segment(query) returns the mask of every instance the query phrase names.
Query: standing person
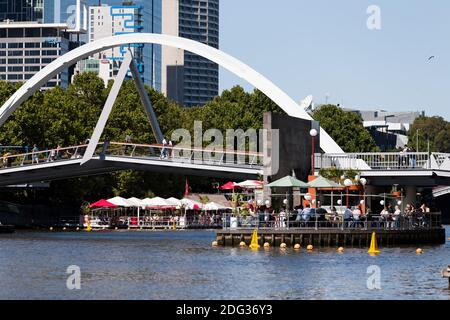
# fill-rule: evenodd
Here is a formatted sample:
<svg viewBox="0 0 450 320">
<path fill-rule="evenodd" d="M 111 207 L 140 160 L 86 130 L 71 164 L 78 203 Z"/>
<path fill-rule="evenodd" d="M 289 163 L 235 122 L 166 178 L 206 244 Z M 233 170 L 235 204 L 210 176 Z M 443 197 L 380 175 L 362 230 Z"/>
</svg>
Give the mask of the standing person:
<svg viewBox="0 0 450 320">
<path fill-rule="evenodd" d="M 55 153 L 56 155 L 55 149 L 51 149 L 50 153 L 50 157 L 49 158 L 50 162 L 56 161 L 55 160 Z"/>
<path fill-rule="evenodd" d="M 400 208 L 397 204 L 395 207 L 395 210 L 393 216 L 393 225 L 396 227 L 394 228 L 399 228 L 400 224 L 400 220 L 401 212 Z"/>
<path fill-rule="evenodd" d="M 171 139 L 170 138 L 168 144 L 169 154 L 169 158 L 173 158 L 173 143 Z"/>
<path fill-rule="evenodd" d="M 36 164 L 39 164 L 39 158 L 37 152 L 38 154 L 39 149 L 38 149 L 36 144 L 34 144 L 32 151 L 32 163 L 33 165 L 36 161 Z"/>
<path fill-rule="evenodd" d="M 58 144 L 56 150 L 56 156 L 55 154 L 56 160 L 60 160 L 62 156 L 61 153 L 61 146 L 62 145 Z"/>
<path fill-rule="evenodd" d="M 124 154 L 126 155 L 128 150 L 130 147 L 130 145 L 132 142 L 131 136 L 128 133 L 125 137 L 125 145 L 126 143 L 124 150 Z"/>
<path fill-rule="evenodd" d="M 167 147 L 168 143 L 165 137 L 164 136 L 162 143 L 161 155 L 160 157 L 161 159 L 165 159 L 167 156 Z"/>
<path fill-rule="evenodd" d="M 354 223 L 353 222 L 354 227 L 358 227 L 360 224 L 361 211 L 359 207 L 355 207 L 352 213 L 352 215 Z"/>
</svg>

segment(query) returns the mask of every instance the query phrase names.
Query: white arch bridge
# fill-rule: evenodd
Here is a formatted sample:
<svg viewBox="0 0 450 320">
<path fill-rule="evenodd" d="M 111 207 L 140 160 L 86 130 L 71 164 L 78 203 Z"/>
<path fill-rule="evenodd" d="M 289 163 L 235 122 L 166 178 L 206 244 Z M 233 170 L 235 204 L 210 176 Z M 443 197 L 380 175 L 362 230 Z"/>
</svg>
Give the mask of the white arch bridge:
<svg viewBox="0 0 450 320">
<path fill-rule="evenodd" d="M 58 179 L 109 172 L 117 170 L 130 169 L 150 170 L 230 177 L 255 177 L 264 173 L 263 166 L 268 157 L 261 154 L 242 151 L 216 151 L 214 157 L 207 158 L 197 157 L 196 154 L 204 153 L 204 150 L 183 148 L 182 155 L 160 159 L 162 134 L 152 106 L 136 67 L 131 51 L 127 52 L 88 145 L 67 147 L 59 150 L 46 150 L 33 154 L 17 154 L 5 157 L 3 163 L 4 167 L 0 169 L 0 185 Z M 28 98 L 41 88 L 46 82 L 71 65 L 94 54 L 114 47 L 142 43 L 149 43 L 169 46 L 186 50 L 213 61 L 258 88 L 290 116 L 308 120 L 313 120 L 309 114 L 284 92 L 269 80 L 247 65 L 235 58 L 221 51 L 198 42 L 183 38 L 160 34 L 137 33 L 116 36 L 95 41 L 75 49 L 57 59 L 38 72 L 10 97 L 0 109 L 0 127 L 13 112 Z M 158 145 L 125 145 L 117 143 L 101 143 L 100 138 L 103 130 L 128 70 L 131 72 Z M 346 157 L 353 159 L 353 155 L 346 155 L 325 130 L 320 129 L 320 147 L 325 153 L 320 160 L 325 168 L 327 163 L 324 159 L 339 159 L 332 165 L 346 166 Z M 389 169 L 389 177 L 405 177 L 406 168 L 392 168 L 372 166 L 368 165 L 364 156 L 358 156 L 357 169 L 361 166 L 368 175 Z M 435 167 L 430 166 L 421 168 L 420 172 L 427 175 L 434 174 Z M 444 176 L 448 177 L 450 169 L 445 169 Z M 224 157 L 233 161 L 223 161 Z"/>
</svg>

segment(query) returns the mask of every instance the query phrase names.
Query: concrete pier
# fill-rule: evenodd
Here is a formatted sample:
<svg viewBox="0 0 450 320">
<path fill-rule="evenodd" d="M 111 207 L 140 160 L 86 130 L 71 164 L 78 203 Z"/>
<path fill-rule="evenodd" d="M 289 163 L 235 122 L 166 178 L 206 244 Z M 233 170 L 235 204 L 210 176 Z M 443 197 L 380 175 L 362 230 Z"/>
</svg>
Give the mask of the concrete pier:
<svg viewBox="0 0 450 320">
<path fill-rule="evenodd" d="M 382 246 L 411 245 L 433 245 L 444 244 L 446 240 L 444 228 L 436 228 L 434 229 L 400 230 L 359 230 L 351 229 L 347 230 L 335 229 L 324 230 L 306 229 L 296 229 L 274 230 L 264 229 L 258 230 L 258 241 L 261 246 L 266 242 L 273 246 L 279 246 L 282 242 L 292 247 L 297 243 L 304 247 L 311 244 L 317 247 L 337 247 L 341 246 L 352 247 L 369 247 L 372 232 L 375 232 L 378 244 Z M 253 230 L 247 229 L 241 229 L 229 230 L 216 230 L 216 239 L 219 245 L 224 246 L 238 246 L 242 240 L 248 245 L 250 243 Z"/>
</svg>

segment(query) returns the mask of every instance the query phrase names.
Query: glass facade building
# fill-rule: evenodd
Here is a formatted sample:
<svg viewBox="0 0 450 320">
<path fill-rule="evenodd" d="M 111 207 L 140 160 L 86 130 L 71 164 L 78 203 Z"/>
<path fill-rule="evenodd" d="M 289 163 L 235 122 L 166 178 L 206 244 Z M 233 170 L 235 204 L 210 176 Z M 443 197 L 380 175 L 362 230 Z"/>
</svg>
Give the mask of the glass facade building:
<svg viewBox="0 0 450 320">
<path fill-rule="evenodd" d="M 190 52 L 163 47 L 163 64 L 162 62 L 163 73 L 162 79 L 163 85 L 163 91 L 167 97 L 185 106 L 194 106 L 203 105 L 218 95 L 219 71 L 218 65 L 204 58 Z M 164 2 L 163 11 L 163 33 L 186 38 L 197 41 L 218 49 L 219 47 L 219 0 L 174 0 L 172 1 Z"/>
<path fill-rule="evenodd" d="M 16 22 L 37 21 L 42 21 L 43 17 L 43 0 L 0 0 L 0 22 L 7 20 L 11 20 Z"/>
</svg>

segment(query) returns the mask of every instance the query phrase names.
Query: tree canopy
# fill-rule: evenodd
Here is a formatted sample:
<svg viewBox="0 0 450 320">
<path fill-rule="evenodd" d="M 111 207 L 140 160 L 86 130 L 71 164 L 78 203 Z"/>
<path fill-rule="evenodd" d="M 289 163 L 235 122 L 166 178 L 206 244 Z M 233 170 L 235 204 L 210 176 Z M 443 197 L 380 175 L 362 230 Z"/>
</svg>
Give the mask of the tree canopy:
<svg viewBox="0 0 450 320">
<path fill-rule="evenodd" d="M 319 121 L 321 126 L 345 152 L 370 152 L 378 150 L 374 140 L 368 131 L 364 128 L 362 119 L 356 112 L 347 112 L 340 108 L 334 105 L 321 105 L 313 114 L 313 118 L 317 121 Z"/>
<path fill-rule="evenodd" d="M 410 128 L 408 135 L 411 146 L 416 150 L 418 141 L 419 145 L 419 152 L 425 152 L 428 150 L 428 140 L 430 143 L 430 152 L 437 152 L 450 153 L 450 123 L 441 117 L 435 116 L 431 117 L 421 116 L 416 119 Z"/>
</svg>

